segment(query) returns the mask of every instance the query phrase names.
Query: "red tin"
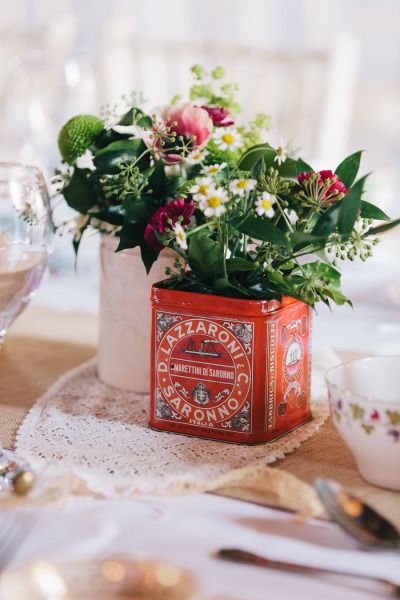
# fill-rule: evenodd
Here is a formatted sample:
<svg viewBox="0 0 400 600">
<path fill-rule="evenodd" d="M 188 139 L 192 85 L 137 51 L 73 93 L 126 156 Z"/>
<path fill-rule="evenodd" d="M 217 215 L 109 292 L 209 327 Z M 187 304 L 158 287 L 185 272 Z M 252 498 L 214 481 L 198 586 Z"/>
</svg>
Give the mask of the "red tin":
<svg viewBox="0 0 400 600">
<path fill-rule="evenodd" d="M 311 310 L 305 303 L 286 296 L 281 302 L 274 300 L 244 300 L 166 289 L 155 283 L 152 289 L 152 368 L 150 424 L 154 429 L 237 443 L 259 443 L 271 441 L 310 420 Z"/>
</svg>

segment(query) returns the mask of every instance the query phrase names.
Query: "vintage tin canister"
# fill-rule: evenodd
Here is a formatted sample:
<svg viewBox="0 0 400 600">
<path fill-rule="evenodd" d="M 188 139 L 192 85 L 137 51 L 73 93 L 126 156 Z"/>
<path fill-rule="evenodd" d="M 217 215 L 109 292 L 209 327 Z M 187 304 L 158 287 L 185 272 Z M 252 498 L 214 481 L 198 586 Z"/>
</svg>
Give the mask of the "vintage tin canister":
<svg viewBox="0 0 400 600">
<path fill-rule="evenodd" d="M 163 288 L 159 283 L 152 287 L 152 350 L 150 426 L 156 429 L 224 441 L 249 444 L 271 441 L 308 421 L 311 417 L 310 403 L 311 331 L 311 310 L 306 304 L 292 298 L 283 298 L 282 302 L 235 299 Z"/>
</svg>

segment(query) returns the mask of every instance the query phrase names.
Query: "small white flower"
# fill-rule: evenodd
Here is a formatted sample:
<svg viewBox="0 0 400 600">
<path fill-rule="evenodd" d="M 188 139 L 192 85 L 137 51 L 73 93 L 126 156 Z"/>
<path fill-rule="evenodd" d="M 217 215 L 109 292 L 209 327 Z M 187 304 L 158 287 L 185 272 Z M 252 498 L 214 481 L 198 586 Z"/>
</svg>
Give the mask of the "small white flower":
<svg viewBox="0 0 400 600">
<path fill-rule="evenodd" d="M 201 150 L 197 149 L 192 152 L 186 157 L 185 162 L 190 165 L 193 165 L 198 164 L 203 162 L 206 157 L 209 153 L 207 150 Z"/>
<path fill-rule="evenodd" d="M 275 213 L 273 206 L 276 200 L 274 196 L 273 196 L 267 192 L 263 192 L 258 198 L 255 203 L 256 213 L 260 216 L 265 216 L 269 218 L 274 217 Z"/>
<path fill-rule="evenodd" d="M 207 175 L 215 175 L 225 168 L 228 165 L 224 162 L 223 162 L 219 164 L 215 164 L 203 167 L 202 172 L 203 173 Z"/>
<path fill-rule="evenodd" d="M 214 136 L 214 140 L 217 146 L 222 150 L 233 150 L 239 148 L 243 145 L 242 137 L 236 129 L 232 127 L 224 128 L 220 127 L 215 131 Z"/>
<path fill-rule="evenodd" d="M 276 155 L 273 162 L 277 162 L 279 166 L 283 164 L 286 161 L 288 152 L 287 144 L 286 144 L 282 141 L 280 141 L 280 143 L 276 150 Z"/>
<path fill-rule="evenodd" d="M 213 186 L 212 178 L 208 177 L 204 177 L 202 178 L 198 178 L 194 181 L 196 182 L 189 190 L 192 195 L 194 200 L 199 201 L 208 195 L 209 191 Z"/>
<path fill-rule="evenodd" d="M 244 196 L 248 192 L 252 190 L 256 187 L 257 181 L 254 179 L 234 179 L 230 185 L 230 190 L 236 195 L 240 196 Z"/>
<path fill-rule="evenodd" d="M 175 234 L 176 242 L 181 249 L 186 250 L 188 249 L 187 240 L 186 234 L 181 224 L 180 223 L 176 223 L 173 228 L 173 233 Z"/>
<path fill-rule="evenodd" d="M 225 190 L 221 188 L 211 188 L 207 196 L 202 198 L 199 203 L 199 207 L 204 213 L 206 217 L 219 217 L 227 211 L 224 205 L 228 200 L 228 196 Z"/>
<path fill-rule="evenodd" d="M 299 218 L 296 212 L 292 209 L 285 209 L 284 211 L 287 216 L 289 221 L 291 225 L 295 225 Z"/>
<path fill-rule="evenodd" d="M 96 167 L 93 161 L 93 156 L 92 152 L 88 149 L 89 150 L 86 150 L 84 154 L 77 158 L 77 166 L 80 168 L 87 168 L 93 171 Z"/>
</svg>

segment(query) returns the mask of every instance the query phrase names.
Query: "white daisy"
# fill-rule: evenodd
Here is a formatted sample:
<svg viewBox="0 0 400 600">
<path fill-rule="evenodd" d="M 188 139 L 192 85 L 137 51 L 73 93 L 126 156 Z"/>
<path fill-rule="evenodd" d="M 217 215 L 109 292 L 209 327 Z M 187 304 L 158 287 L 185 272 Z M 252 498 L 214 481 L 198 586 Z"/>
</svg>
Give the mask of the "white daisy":
<svg viewBox="0 0 400 600">
<path fill-rule="evenodd" d="M 202 199 L 208 195 L 209 191 L 213 186 L 212 178 L 208 177 L 204 177 L 202 178 L 196 178 L 195 183 L 189 190 L 192 195 L 194 200 L 198 201 Z"/>
<path fill-rule="evenodd" d="M 228 200 L 228 196 L 226 191 L 221 188 L 211 188 L 208 195 L 200 200 L 199 207 L 204 213 L 206 217 L 219 217 L 227 211 L 224 205 Z"/>
<path fill-rule="evenodd" d="M 228 165 L 224 162 L 223 162 L 219 164 L 215 164 L 203 167 L 202 172 L 203 173 L 207 175 L 215 175 L 225 168 Z"/>
<path fill-rule="evenodd" d="M 217 128 L 214 134 L 214 140 L 217 146 L 222 150 L 233 150 L 239 148 L 243 145 L 242 137 L 236 129 L 232 127 L 225 128 L 219 127 L 221 128 Z"/>
<path fill-rule="evenodd" d="M 257 181 L 254 179 L 234 179 L 230 185 L 230 190 L 236 195 L 240 196 L 244 196 L 248 192 L 252 190 L 256 187 Z"/>
<path fill-rule="evenodd" d="M 277 162 L 279 166 L 283 164 L 286 161 L 288 152 L 287 144 L 286 144 L 282 141 L 280 141 L 280 143 L 276 150 L 276 155 L 273 162 Z"/>
<path fill-rule="evenodd" d="M 197 149 L 193 151 L 186 157 L 185 162 L 190 165 L 193 165 L 198 164 L 203 162 L 206 157 L 209 153 L 207 150 L 201 150 Z"/>
<path fill-rule="evenodd" d="M 292 209 L 285 209 L 284 211 L 287 216 L 289 221 L 291 225 L 295 225 L 299 218 L 296 212 Z"/>
<path fill-rule="evenodd" d="M 275 210 L 274 212 L 273 205 L 277 199 L 273 196 L 267 192 L 263 192 L 258 198 L 255 203 L 256 213 L 260 216 L 265 216 L 271 219 L 275 214 Z"/>
<path fill-rule="evenodd" d="M 181 224 L 180 223 L 176 223 L 173 228 L 173 233 L 175 234 L 176 242 L 181 249 L 186 250 L 188 249 L 187 240 L 186 234 Z"/>
</svg>

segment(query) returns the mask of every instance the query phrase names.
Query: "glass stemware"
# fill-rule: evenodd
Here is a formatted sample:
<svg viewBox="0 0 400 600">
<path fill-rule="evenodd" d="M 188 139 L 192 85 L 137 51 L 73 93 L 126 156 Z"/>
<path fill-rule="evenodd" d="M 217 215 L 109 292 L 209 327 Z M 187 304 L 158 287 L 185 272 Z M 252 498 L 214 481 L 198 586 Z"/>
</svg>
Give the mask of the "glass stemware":
<svg viewBox="0 0 400 600">
<path fill-rule="evenodd" d="M 47 188 L 41 171 L 35 167 L 11 163 L 0 163 L 0 347 L 11 324 L 22 311 L 31 299 L 43 276 L 52 242 L 52 226 Z"/>
</svg>

